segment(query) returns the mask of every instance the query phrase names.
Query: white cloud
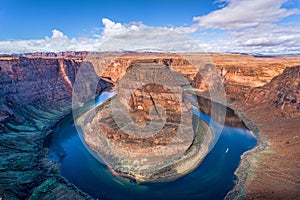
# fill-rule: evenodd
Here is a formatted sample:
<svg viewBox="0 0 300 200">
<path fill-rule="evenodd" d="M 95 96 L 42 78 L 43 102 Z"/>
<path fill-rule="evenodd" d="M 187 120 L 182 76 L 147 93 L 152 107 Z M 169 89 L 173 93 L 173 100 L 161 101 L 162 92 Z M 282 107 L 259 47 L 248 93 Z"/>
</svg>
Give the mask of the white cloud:
<svg viewBox="0 0 300 200">
<path fill-rule="evenodd" d="M 291 3 L 290 1 L 284 0 L 218 0 L 214 3 L 219 4 L 221 8 L 204 16 L 194 17 L 194 21 L 198 22 L 198 27 L 202 32 L 203 36 L 199 39 L 203 41 L 203 45 L 207 51 L 235 52 L 256 53 L 300 53 L 300 30 L 295 27 L 300 27 L 300 23 L 279 23 L 285 18 L 292 15 L 299 14 L 299 9 L 286 9 L 282 7 L 286 3 Z M 212 41 L 209 37 L 205 37 L 205 33 L 206 29 L 219 30 L 223 30 L 221 36 Z"/>
<path fill-rule="evenodd" d="M 274 46 L 283 45 L 289 47 L 295 45 L 300 44 L 300 29 L 294 29 L 294 27 L 285 27 L 274 25 L 268 25 L 264 26 L 261 26 L 257 28 L 253 29 L 248 29 L 247 34 L 240 32 L 233 33 L 235 37 L 237 42 L 241 45 L 246 46 L 258 46 L 262 47 L 271 46 L 276 47 Z"/>
<path fill-rule="evenodd" d="M 191 34 L 196 32 L 198 28 L 194 25 L 193 26 L 187 27 L 182 26 L 173 28 L 172 27 L 170 28 L 165 28 L 165 29 L 176 32 L 177 34 L 181 34 L 186 35 Z"/>
<path fill-rule="evenodd" d="M 149 28 L 155 28 L 153 27 L 149 27 L 145 25 L 142 23 L 135 23 L 137 22 L 126 24 L 119 23 L 114 22 L 109 19 L 105 18 L 103 18 L 102 21 L 103 26 L 104 26 L 102 34 L 102 37 L 112 37 L 116 36 L 130 32 L 131 35 L 133 31 L 137 31 Z M 197 27 L 195 26 L 187 27 L 182 26 L 178 27 L 157 27 L 157 30 L 163 30 L 163 29 L 176 32 L 178 34 L 182 34 L 184 35 L 193 33 L 197 31 Z"/>
<path fill-rule="evenodd" d="M 108 37 L 112 37 L 127 33 L 128 32 L 133 31 L 137 31 L 146 27 L 145 25 L 141 23 L 136 23 L 124 24 L 117 22 L 119 23 L 114 22 L 109 19 L 105 18 L 103 18 L 102 21 L 102 23 L 104 27 L 101 35 L 105 38 Z"/>
<path fill-rule="evenodd" d="M 103 26 L 104 24 L 103 36 L 113 36 L 121 34 L 127 31 L 127 28 L 120 23 L 116 23 L 106 18 L 103 18 L 102 20 Z"/>
<path fill-rule="evenodd" d="M 55 29 L 52 31 L 52 37 L 50 38 L 55 39 L 68 39 L 67 36 L 66 36 L 61 32 Z"/>
<path fill-rule="evenodd" d="M 299 13 L 299 9 L 286 9 L 281 7 L 288 0 L 224 0 L 218 2 L 226 2 L 221 9 L 212 12 L 207 15 L 203 16 L 194 17 L 193 20 L 198 22 L 199 27 L 203 28 L 224 29 L 230 30 L 235 29 L 241 29 L 246 28 L 255 27 L 259 25 L 268 24 L 279 21 L 284 18 L 295 14 Z"/>
<path fill-rule="evenodd" d="M 196 32 L 197 30 L 196 26 L 188 27 L 170 27 L 172 28 L 164 27 L 149 27 L 141 23 L 134 23 L 126 24 L 116 23 L 106 18 L 102 18 L 102 22 L 104 26 L 102 34 L 103 43 L 97 47 L 99 51 L 167 51 L 172 52 L 193 51 L 200 50 L 199 46 L 185 35 Z"/>
<path fill-rule="evenodd" d="M 53 29 L 51 38 L 47 36 L 43 39 L 37 40 L 24 40 L 0 41 L 0 53 L 5 54 L 17 53 L 36 52 L 48 52 L 69 51 L 75 50 L 78 51 L 84 51 L 82 50 L 92 51 L 94 46 L 101 43 L 101 39 L 81 38 L 69 38 L 60 31 Z"/>
<path fill-rule="evenodd" d="M 121 50 L 133 51 L 192 51 L 198 48 L 191 40 L 184 36 L 185 34 L 189 34 L 196 31 L 196 27 L 182 27 L 172 28 L 160 27 L 156 28 L 148 27 L 141 23 L 137 23 L 123 24 L 118 22 L 114 22 L 106 18 L 102 18 L 103 27 L 101 34 L 93 34 L 96 36 L 92 38 L 83 37 L 85 38 L 69 38 L 60 31 L 56 29 L 52 31 L 52 36 L 50 37 L 46 36 L 45 39 L 37 40 L 9 41 L 0 41 L 0 53 L 20 53 L 42 51 L 55 51 L 53 52 L 62 51 L 93 51 L 97 50 L 102 51 L 123 51 Z"/>
<path fill-rule="evenodd" d="M 115 35 L 115 36 L 105 40 L 99 47 L 98 51 L 156 51 L 179 52 L 183 52 L 202 51 L 199 45 L 194 41 L 187 37 L 183 34 L 179 34 L 176 30 L 173 30 L 165 28 L 158 28 L 144 27 L 134 30 L 128 30 L 122 34 Z"/>
<path fill-rule="evenodd" d="M 290 26 L 284 27 L 272 24 L 268 24 L 270 25 L 261 26 L 244 30 L 232 31 L 228 32 L 226 36 L 215 40 L 207 41 L 204 35 L 201 40 L 203 47 L 206 51 L 219 52 L 233 52 L 256 53 L 270 54 L 293 53 L 300 53 L 300 29 L 295 29 L 294 26 Z M 300 24 L 297 25 L 300 26 Z"/>
</svg>

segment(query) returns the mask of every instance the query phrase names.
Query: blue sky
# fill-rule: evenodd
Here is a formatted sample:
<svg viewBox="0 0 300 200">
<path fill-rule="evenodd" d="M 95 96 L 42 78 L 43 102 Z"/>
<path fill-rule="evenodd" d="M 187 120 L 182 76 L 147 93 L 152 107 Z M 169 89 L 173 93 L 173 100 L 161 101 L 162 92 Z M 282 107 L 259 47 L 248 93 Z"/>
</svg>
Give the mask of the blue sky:
<svg viewBox="0 0 300 200">
<path fill-rule="evenodd" d="M 50 34 L 53 29 L 57 29 L 62 31 L 70 37 L 76 37 L 84 34 L 88 34 L 95 28 L 99 28 L 103 27 L 101 23 L 101 18 L 107 18 L 113 21 L 122 23 L 135 22 L 141 22 L 153 27 L 162 26 L 174 26 L 191 25 L 194 16 L 207 14 L 213 10 L 218 8 L 217 4 L 213 4 L 211 0 L 156 0 L 92 0 L 53 0 L 49 1 L 39 0 L 0 0 L 1 4 L 0 9 L 1 16 L 0 26 L 1 30 L 0 35 L 0 40 L 17 39 L 39 39 Z"/>
<path fill-rule="evenodd" d="M 0 0 L 0 53 L 13 53 L 39 51 L 92 50 L 94 45 L 102 42 L 104 38 L 113 37 L 131 31 L 142 31 L 145 27 L 157 29 L 157 32 L 164 30 L 171 30 L 191 38 L 196 42 L 200 43 L 204 50 L 208 51 L 223 52 L 274 53 L 300 53 L 300 16 L 300 0 L 169 0 L 92 0 L 88 1 L 80 0 Z"/>
</svg>

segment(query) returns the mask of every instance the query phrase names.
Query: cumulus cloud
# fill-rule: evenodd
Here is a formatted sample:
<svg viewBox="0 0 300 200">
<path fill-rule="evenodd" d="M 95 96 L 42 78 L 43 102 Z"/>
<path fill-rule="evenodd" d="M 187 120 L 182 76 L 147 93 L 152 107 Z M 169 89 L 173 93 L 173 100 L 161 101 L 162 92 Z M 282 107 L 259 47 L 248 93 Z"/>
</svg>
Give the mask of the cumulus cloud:
<svg viewBox="0 0 300 200">
<path fill-rule="evenodd" d="M 174 30 L 169 29 L 165 28 L 158 28 L 144 27 L 136 30 L 128 30 L 121 34 L 115 35 L 115 36 L 103 41 L 99 47 L 98 51 L 155 51 L 162 52 L 160 51 L 169 52 L 189 52 L 202 51 L 202 50 L 198 43 L 185 36 L 184 34 L 180 34 Z"/>
<path fill-rule="evenodd" d="M 127 28 L 120 23 L 116 23 L 106 18 L 103 18 L 102 20 L 103 26 L 104 24 L 103 36 L 113 36 L 121 34 L 127 31 Z"/>
<path fill-rule="evenodd" d="M 204 34 L 206 29 L 215 30 L 223 30 L 221 37 L 214 40 L 206 40 L 206 37 L 199 38 L 207 51 L 235 52 L 272 54 L 273 53 L 300 53 L 300 30 L 296 28 L 300 26 L 299 22 L 289 23 L 279 23 L 285 18 L 292 15 L 299 14 L 299 9 L 287 9 L 282 7 L 286 3 L 291 3 L 286 0 L 263 0 L 217 0 L 216 3 L 220 5 L 220 9 L 203 16 L 194 17 L 198 27 Z"/>
<path fill-rule="evenodd" d="M 4 41 L 0 41 L 0 53 L 5 54 L 17 53 L 38 52 L 47 52 L 70 51 L 92 51 L 95 45 L 100 44 L 102 40 L 95 38 L 69 38 L 60 31 L 55 29 L 52 33 L 51 37 L 46 36 L 44 39 L 36 40 L 20 40 Z"/>
<path fill-rule="evenodd" d="M 289 47 L 290 47 L 294 45 L 300 44 L 300 29 L 295 29 L 292 27 L 285 27 L 273 25 L 268 25 L 260 27 L 253 29 L 249 29 L 247 33 L 248 34 L 245 34 L 241 32 L 234 32 L 233 34 L 235 37 L 238 44 L 245 46 L 259 46 L 263 47 L 268 46 L 276 46 L 284 44 L 282 45 Z"/>
<path fill-rule="evenodd" d="M 207 15 L 194 17 L 193 20 L 198 22 L 199 27 L 203 28 L 224 29 L 230 30 L 235 29 L 239 29 L 255 27 L 260 25 L 273 23 L 278 21 L 291 15 L 299 13 L 299 9 L 289 9 L 282 8 L 282 5 L 288 1 L 286 0 L 220 0 L 217 2 L 223 2 L 222 8 L 218 10 L 212 12 Z"/>
<path fill-rule="evenodd" d="M 133 31 L 137 31 L 146 27 L 146 26 L 141 23 L 139 23 L 123 24 L 118 22 L 114 22 L 109 19 L 105 18 L 103 18 L 102 21 L 103 26 L 104 26 L 102 34 L 102 37 L 113 37 L 119 35 L 124 34 L 127 32 Z"/>
<path fill-rule="evenodd" d="M 52 37 L 50 38 L 55 39 L 67 39 L 69 38 L 62 33 L 62 32 L 55 29 L 52 31 Z"/>
<path fill-rule="evenodd" d="M 69 38 L 62 32 L 56 29 L 52 31 L 52 36 L 39 40 L 6 41 L 0 41 L 0 52 L 9 54 L 12 53 L 20 53 L 42 51 L 105 51 L 175 51 L 195 51 L 196 47 L 191 40 L 184 36 L 196 31 L 196 27 L 179 27 L 173 28 L 159 27 L 157 28 L 149 27 L 141 23 L 133 22 L 129 24 L 123 24 L 118 22 L 114 22 L 106 18 L 102 19 L 103 28 L 101 33 L 92 38 L 85 37 L 83 38 Z"/>
<path fill-rule="evenodd" d="M 242 30 L 227 32 L 226 36 L 213 40 L 208 41 L 204 36 L 201 38 L 201 43 L 203 47 L 206 51 L 219 52 L 232 52 L 255 53 L 269 54 L 296 53 L 300 53 L 300 30 L 296 29 L 292 26 L 288 26 L 284 27 L 273 24 L 268 25 L 262 26 L 247 29 L 247 31 Z M 297 25 L 300 26 L 300 24 Z"/>
<path fill-rule="evenodd" d="M 151 28 L 155 28 L 153 27 L 149 27 L 145 25 L 142 23 L 138 23 L 134 22 L 127 24 L 123 24 L 118 22 L 114 22 L 109 19 L 103 17 L 102 22 L 103 26 L 104 26 L 102 34 L 102 37 L 112 37 L 120 35 L 126 35 L 126 33 L 131 34 L 135 32 L 137 32 L 141 30 L 145 30 Z M 156 27 L 156 28 L 158 32 L 163 31 L 163 32 L 168 31 L 172 31 L 177 34 L 180 34 L 185 35 L 193 33 L 197 31 L 197 27 L 195 26 L 183 27 L 185 26 L 181 26 L 179 27 Z"/>
<path fill-rule="evenodd" d="M 177 52 L 196 51 L 200 50 L 199 46 L 193 41 L 185 36 L 185 35 L 196 32 L 197 30 L 196 26 L 188 27 L 170 27 L 172 28 L 164 27 L 151 27 L 147 26 L 142 23 L 131 23 L 127 24 L 117 23 L 110 20 L 106 18 L 103 18 L 102 21 L 104 27 L 102 33 L 102 37 L 103 41 L 98 47 L 97 51 L 160 51 Z"/>
</svg>

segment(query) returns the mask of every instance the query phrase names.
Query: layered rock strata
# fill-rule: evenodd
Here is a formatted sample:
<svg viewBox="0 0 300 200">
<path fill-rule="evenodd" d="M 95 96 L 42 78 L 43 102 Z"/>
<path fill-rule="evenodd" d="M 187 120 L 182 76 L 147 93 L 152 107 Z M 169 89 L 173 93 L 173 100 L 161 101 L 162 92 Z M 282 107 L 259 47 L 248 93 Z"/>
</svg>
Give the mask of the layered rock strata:
<svg viewBox="0 0 300 200">
<path fill-rule="evenodd" d="M 90 198 L 58 176 L 58 166 L 51 163 L 45 158 L 46 150 L 43 145 L 46 137 L 51 133 L 51 129 L 58 121 L 71 112 L 71 104 L 73 85 L 77 71 L 82 63 L 74 60 L 58 59 L 26 58 L 22 57 L 1 57 L 0 60 L 0 198 L 5 199 L 39 199 L 44 197 L 53 198 L 62 198 L 83 199 Z M 95 90 L 96 94 L 106 87 L 106 83 L 100 80 L 97 91 Z M 94 71 L 91 64 L 88 64 L 84 67 L 90 68 L 90 71 Z"/>
<path fill-rule="evenodd" d="M 105 104 L 98 107 L 95 116 L 90 116 L 95 112 L 91 111 L 80 117 L 78 121 L 82 128 L 84 133 L 84 138 L 86 142 L 97 155 L 115 172 L 121 175 L 133 178 L 138 181 L 163 181 L 177 178 L 189 172 L 198 166 L 207 153 L 213 136 L 208 126 L 197 117 L 193 116 L 192 106 L 183 96 L 183 90 L 181 86 L 188 83 L 184 77 L 173 71 L 166 65 L 147 63 L 135 63 L 135 65 L 130 66 L 125 75 L 118 83 L 118 95 Z M 199 121 L 193 123 L 193 118 Z"/>
</svg>

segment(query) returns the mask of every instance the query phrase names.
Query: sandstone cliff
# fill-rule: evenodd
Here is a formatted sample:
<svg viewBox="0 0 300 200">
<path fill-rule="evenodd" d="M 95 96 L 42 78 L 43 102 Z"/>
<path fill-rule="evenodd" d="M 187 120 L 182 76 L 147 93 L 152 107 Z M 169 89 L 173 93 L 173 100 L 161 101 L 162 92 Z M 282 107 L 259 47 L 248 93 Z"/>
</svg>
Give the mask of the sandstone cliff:
<svg viewBox="0 0 300 200">
<path fill-rule="evenodd" d="M 250 92 L 242 107 L 239 106 L 245 116 L 252 121 L 258 129 L 254 132 L 258 135 L 259 145 L 252 153 L 247 153 L 243 160 L 250 167 L 241 170 L 237 172 L 242 179 L 243 188 L 248 197 L 254 197 L 257 199 L 298 199 L 300 194 L 299 185 L 300 176 L 299 171 L 299 156 L 300 134 L 299 130 L 300 116 L 299 102 L 300 66 L 286 68 L 283 73 L 275 77 L 267 84 L 261 87 L 255 88 Z M 246 171 L 246 177 L 243 175 Z M 240 190 L 237 195 L 241 194 Z"/>
<path fill-rule="evenodd" d="M 271 80 L 271 82 L 261 87 L 256 88 L 251 91 L 248 95 L 248 97 L 244 103 L 254 105 L 259 104 L 265 104 L 267 109 L 273 109 L 277 111 L 277 115 L 281 114 L 280 115 L 284 117 L 300 117 L 300 66 L 296 66 L 285 69 L 283 73 L 276 77 Z"/>
<path fill-rule="evenodd" d="M 39 199 L 48 195 L 59 198 L 66 198 L 72 196 L 79 199 L 88 197 L 59 177 L 55 166 L 45 159 L 45 151 L 43 144 L 46 137 L 51 131 L 51 127 L 59 120 L 71 112 L 71 105 L 73 85 L 76 75 L 81 63 L 71 59 L 50 59 L 17 57 L 1 57 L 0 60 L 0 197 L 7 199 L 19 199 L 30 198 L 30 193 L 34 192 L 34 199 Z M 100 81 L 97 93 L 106 87 L 105 81 Z M 45 193 L 43 188 L 48 188 Z M 37 190 L 33 189 L 38 186 Z"/>
<path fill-rule="evenodd" d="M 173 70 L 183 75 L 190 83 L 194 87 L 202 90 L 207 91 L 208 87 L 206 78 L 210 75 L 207 71 L 211 68 L 217 67 L 214 73 L 217 73 L 222 79 L 226 93 L 228 103 L 237 102 L 243 102 L 253 88 L 260 87 L 270 82 L 275 77 L 281 74 L 285 68 L 292 66 L 299 65 L 300 61 L 299 57 L 281 57 L 257 58 L 250 55 L 228 54 L 200 53 L 196 55 L 198 61 L 194 62 L 189 62 L 190 54 L 172 54 L 150 53 L 126 53 L 124 54 L 118 54 L 104 55 L 105 59 L 109 58 L 107 63 L 98 63 L 99 55 L 96 54 L 85 58 L 94 64 L 96 72 L 101 76 L 111 78 L 112 82 L 116 82 L 124 76 L 130 65 L 143 62 L 162 64 L 169 66 Z M 213 87 L 220 87 L 217 85 L 213 85 Z M 212 67 L 208 66 L 210 65 L 215 65 Z"/>
</svg>

